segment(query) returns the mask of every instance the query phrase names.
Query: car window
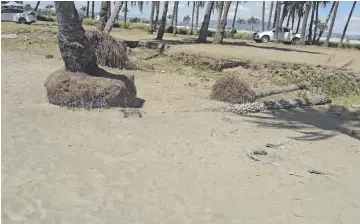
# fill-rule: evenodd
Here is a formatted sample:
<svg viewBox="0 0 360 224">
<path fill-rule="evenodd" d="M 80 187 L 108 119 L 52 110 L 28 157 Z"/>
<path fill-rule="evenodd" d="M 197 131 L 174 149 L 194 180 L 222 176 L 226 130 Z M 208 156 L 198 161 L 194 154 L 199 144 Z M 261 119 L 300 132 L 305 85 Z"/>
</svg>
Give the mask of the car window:
<svg viewBox="0 0 360 224">
<path fill-rule="evenodd" d="M 12 13 L 23 13 L 23 10 L 15 9 L 14 8 Z"/>
<path fill-rule="evenodd" d="M 284 32 L 290 32 L 290 29 L 288 28 L 284 28 Z"/>
<path fill-rule="evenodd" d="M 11 9 L 3 9 L 2 8 L 1 13 L 10 13 L 11 11 Z"/>
</svg>

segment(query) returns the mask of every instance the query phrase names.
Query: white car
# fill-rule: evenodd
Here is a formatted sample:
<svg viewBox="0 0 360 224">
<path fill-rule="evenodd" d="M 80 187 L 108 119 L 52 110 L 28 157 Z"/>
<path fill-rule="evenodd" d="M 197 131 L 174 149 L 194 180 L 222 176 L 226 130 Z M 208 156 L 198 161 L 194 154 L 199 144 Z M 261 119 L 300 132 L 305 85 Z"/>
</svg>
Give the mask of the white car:
<svg viewBox="0 0 360 224">
<path fill-rule="evenodd" d="M 292 31 L 290 28 L 284 27 L 280 27 L 278 33 L 279 41 L 285 43 L 298 44 L 300 41 L 300 34 L 296 33 L 292 33 Z M 261 42 L 266 43 L 270 41 L 274 41 L 275 37 L 275 28 L 268 31 L 260 32 L 261 33 L 256 33 L 253 35 L 253 39 L 257 42 Z"/>
<path fill-rule="evenodd" d="M 37 17 L 35 12 L 31 11 L 25 11 L 21 9 L 9 8 L 5 8 L 1 10 L 1 21 L 8 22 L 14 22 L 24 24 L 29 24 L 34 23 L 37 21 Z"/>
</svg>

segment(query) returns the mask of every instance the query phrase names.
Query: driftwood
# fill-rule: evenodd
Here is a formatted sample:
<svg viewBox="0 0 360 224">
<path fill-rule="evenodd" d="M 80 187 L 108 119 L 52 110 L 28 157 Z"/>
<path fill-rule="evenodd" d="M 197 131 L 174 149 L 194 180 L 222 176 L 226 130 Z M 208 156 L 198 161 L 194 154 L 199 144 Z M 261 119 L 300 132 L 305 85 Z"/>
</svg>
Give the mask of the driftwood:
<svg viewBox="0 0 360 224">
<path fill-rule="evenodd" d="M 310 85 L 309 83 L 301 83 L 299 84 L 291 85 L 274 89 L 265 90 L 257 92 L 256 93 L 256 98 L 260 98 L 276 94 L 289 92 L 306 89 L 309 89 Z"/>
<path fill-rule="evenodd" d="M 301 107 L 305 107 L 317 105 L 322 105 L 327 104 L 332 102 L 331 98 L 325 95 L 319 95 L 309 99 L 296 99 L 288 100 L 284 99 L 274 100 L 267 100 L 262 102 L 258 102 L 239 104 L 230 104 L 230 105 L 218 108 L 208 108 L 204 111 L 226 112 L 230 112 L 238 114 L 242 114 L 253 113 L 261 112 L 267 110 L 274 110 L 287 109 Z"/>
</svg>

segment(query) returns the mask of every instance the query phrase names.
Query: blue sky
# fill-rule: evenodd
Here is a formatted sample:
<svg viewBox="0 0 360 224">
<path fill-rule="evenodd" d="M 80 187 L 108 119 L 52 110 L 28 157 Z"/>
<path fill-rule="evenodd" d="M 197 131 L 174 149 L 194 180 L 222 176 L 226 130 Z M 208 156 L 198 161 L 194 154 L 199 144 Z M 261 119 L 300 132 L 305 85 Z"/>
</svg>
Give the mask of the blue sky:
<svg viewBox="0 0 360 224">
<path fill-rule="evenodd" d="M 262 9 L 262 1 L 249 1 L 246 3 L 241 3 L 238 9 L 237 18 L 241 18 L 246 19 L 253 16 L 261 19 Z M 340 2 L 336 19 L 333 32 L 337 33 L 341 33 L 343 29 L 347 19 L 349 13 L 353 3 L 353 1 L 340 1 Z M 356 34 L 360 34 L 360 3 L 357 3 L 348 28 L 347 33 L 348 35 Z M 144 5 L 143 13 L 141 14 L 137 6 L 133 8 L 129 8 L 128 17 L 134 17 L 149 18 L 150 16 L 151 2 L 146 3 Z M 192 3 L 188 7 L 188 1 L 180 1 L 179 8 L 179 20 L 181 21 L 184 16 L 192 14 Z M 326 8 L 320 8 L 319 13 L 319 18 L 323 21 L 325 20 L 331 7 L 332 1 Z M 235 1 L 231 7 L 228 17 L 229 19 L 233 18 L 235 10 Z M 266 0 L 266 11 L 265 18 L 268 18 L 269 11 L 271 2 Z M 75 4 L 78 9 L 82 6 L 86 5 L 86 1 L 75 1 Z M 53 4 L 53 1 L 41 1 L 40 8 L 44 8 L 47 4 Z M 206 6 L 200 10 L 199 22 L 202 21 Z M 101 1 L 95 1 L 95 11 L 99 12 Z M 169 3 L 169 9 L 168 14 L 172 14 L 174 2 L 173 1 Z M 30 4 L 34 7 L 36 5 L 36 1 L 24 1 L 24 4 Z M 216 11 L 214 15 L 213 13 L 211 19 L 216 20 L 217 16 L 217 12 Z M 162 12 L 163 3 L 161 3 L 160 9 Z"/>
</svg>

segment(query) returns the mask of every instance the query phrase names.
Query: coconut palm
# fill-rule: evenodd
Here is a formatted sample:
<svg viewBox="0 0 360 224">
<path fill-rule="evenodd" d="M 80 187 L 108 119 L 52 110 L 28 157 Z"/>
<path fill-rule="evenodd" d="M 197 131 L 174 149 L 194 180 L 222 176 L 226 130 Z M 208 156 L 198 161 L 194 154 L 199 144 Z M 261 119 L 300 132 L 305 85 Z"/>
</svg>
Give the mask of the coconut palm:
<svg viewBox="0 0 360 224">
<path fill-rule="evenodd" d="M 113 10 L 110 17 L 107 22 L 104 29 L 104 32 L 108 33 L 112 31 L 111 30 L 116 20 L 117 16 L 119 13 L 124 3 L 124 1 L 116 1 Z"/>
<path fill-rule="evenodd" d="M 85 32 L 78 14 L 73 1 L 54 1 L 58 24 L 59 29 L 58 42 L 59 47 L 62 57 L 64 61 L 66 70 L 73 72 L 81 72 L 88 73 L 92 70 L 97 67 L 96 62 L 96 57 L 90 42 L 89 42 L 85 36 Z"/>
<path fill-rule="evenodd" d="M 355 7 L 357 2 L 355 0 L 353 4 L 353 5 L 350 11 L 350 13 L 348 17 L 347 21 L 342 34 L 340 42 L 338 46 L 340 48 L 342 48 L 343 39 L 344 39 L 349 23 L 353 13 Z"/>
<path fill-rule="evenodd" d="M 89 11 L 90 5 L 90 1 L 87 1 L 86 12 L 86 17 L 89 18 Z"/>
<path fill-rule="evenodd" d="M 193 35 L 194 21 L 195 11 L 196 5 L 196 1 L 193 1 L 192 13 L 191 22 L 191 26 L 190 35 Z M 188 3 L 189 5 L 189 0 Z"/>
<path fill-rule="evenodd" d="M 204 17 L 197 41 L 202 43 L 206 43 L 207 36 L 209 23 L 211 18 L 211 13 L 213 9 L 215 1 L 208 1 L 206 11 L 204 15 Z"/>
<path fill-rule="evenodd" d="M 218 24 L 221 22 L 223 9 L 224 7 L 224 1 L 217 1 L 215 4 L 215 8 L 216 8 L 219 14 L 218 15 L 218 21 L 217 19 Z"/>
<path fill-rule="evenodd" d="M 244 19 L 238 18 L 236 22 L 240 24 L 245 24 L 246 22 Z"/>
<path fill-rule="evenodd" d="M 310 21 L 308 35 L 309 41 L 313 40 L 312 39 L 312 35 L 314 20 L 315 16 L 316 6 L 317 2 L 311 2 L 310 5 L 312 10 L 310 11 L 312 11 Z"/>
<path fill-rule="evenodd" d="M 123 10 L 122 10 L 124 13 L 124 28 L 127 28 L 127 19 L 128 7 L 128 3 L 129 2 L 125 1 Z"/>
<path fill-rule="evenodd" d="M 175 36 L 177 32 L 177 28 L 178 14 L 178 9 L 179 1 L 175 1 L 174 4 L 174 15 L 173 13 L 174 22 L 173 35 Z"/>
<path fill-rule="evenodd" d="M 196 18 L 195 22 L 196 21 L 195 26 L 196 32 L 198 29 L 198 27 L 199 23 L 198 25 L 199 18 L 200 6 L 202 9 L 205 5 L 205 2 L 203 1 L 197 1 L 196 4 Z"/>
<path fill-rule="evenodd" d="M 34 9 L 34 11 L 37 11 L 38 7 L 39 7 L 40 1 L 38 1 Z"/>
<path fill-rule="evenodd" d="M 155 39 L 159 40 L 162 40 L 163 36 L 164 36 L 166 21 L 167 14 L 169 1 L 165 1 L 164 3 L 164 7 L 162 17 L 160 23 L 159 30 L 158 28 L 157 38 Z"/>
<path fill-rule="evenodd" d="M 319 22 L 319 18 L 318 14 L 320 2 L 316 2 L 315 5 L 315 13 L 314 28 L 314 32 L 313 36 L 312 43 L 315 43 L 317 34 L 318 25 L 320 24 Z"/>
<path fill-rule="evenodd" d="M 339 3 L 339 1 L 336 1 L 335 4 L 333 13 L 331 21 L 327 35 L 326 40 L 324 44 L 324 46 L 328 47 L 329 46 L 329 42 L 332 32 L 336 17 Z"/>
<path fill-rule="evenodd" d="M 265 1 L 263 1 L 262 12 L 262 31 L 266 30 L 265 29 Z"/>
<path fill-rule="evenodd" d="M 323 32 L 327 27 L 328 29 L 328 26 L 327 25 L 333 12 L 336 2 L 333 2 L 332 6 L 330 10 L 327 18 L 324 24 L 324 26 L 320 27 L 319 26 L 320 30 L 319 34 L 316 41 L 318 44 L 319 42 Z"/>
<path fill-rule="evenodd" d="M 94 3 L 96 2 L 92 1 L 92 14 L 91 18 L 94 19 L 95 19 L 95 15 L 94 8 L 95 8 Z"/>
<path fill-rule="evenodd" d="M 212 43 L 215 44 L 220 44 L 223 42 L 224 32 L 225 34 L 225 29 L 227 22 L 228 13 L 231 5 L 231 1 L 228 1 L 224 4 L 223 2 L 223 10 L 222 17 L 220 23 L 218 23 L 217 30 L 214 39 Z"/>
<path fill-rule="evenodd" d="M 153 34 L 154 30 L 154 15 L 156 6 L 156 2 L 154 1 L 152 1 L 151 6 L 150 21 L 148 32 L 148 34 Z"/>
<path fill-rule="evenodd" d="M 232 33 L 235 32 L 235 25 L 237 13 L 238 9 L 239 1 L 236 1 L 236 3 L 234 15 L 232 23 L 231 33 L 232 31 Z"/>
<path fill-rule="evenodd" d="M 86 6 L 81 6 L 80 9 L 82 12 L 84 16 L 87 10 Z"/>
<path fill-rule="evenodd" d="M 278 43 L 279 36 L 280 20 L 281 4 L 280 2 L 276 2 L 275 15 L 274 21 L 275 35 L 275 41 L 273 42 Z"/>
<path fill-rule="evenodd" d="M 155 32 L 157 29 L 157 28 L 159 21 L 159 16 L 160 6 L 160 2 L 154 2 L 156 3 L 155 6 L 156 11 L 155 14 L 154 29 Z"/>
<path fill-rule="evenodd" d="M 311 6 L 311 2 L 309 1 L 307 1 L 305 5 L 305 10 L 302 26 L 300 37 L 300 45 L 305 45 L 306 38 L 305 34 L 306 36 L 306 29 L 308 18 L 310 12 Z"/>
<path fill-rule="evenodd" d="M 174 3 L 173 12 L 171 19 L 170 27 L 171 26 L 175 25 L 174 24 L 175 17 L 177 16 L 177 13 L 179 1 L 175 1 Z M 176 33 L 175 31 L 174 35 Z"/>
<path fill-rule="evenodd" d="M 101 6 L 99 16 L 99 20 L 97 26 L 97 28 L 99 31 L 103 31 L 107 22 L 107 18 L 108 4 L 106 1 L 102 1 L 101 4 Z"/>
<path fill-rule="evenodd" d="M 252 17 L 248 19 L 247 22 L 247 23 L 251 25 L 251 29 L 253 32 L 253 29 L 254 25 L 258 24 L 260 20 L 258 18 Z"/>
<path fill-rule="evenodd" d="M 267 28 L 269 31 L 271 24 L 272 14 L 274 3 L 272 0 L 271 2 L 269 14 L 268 26 Z"/>
</svg>

